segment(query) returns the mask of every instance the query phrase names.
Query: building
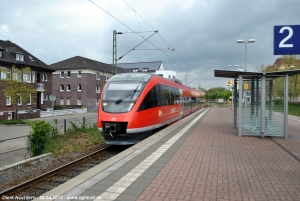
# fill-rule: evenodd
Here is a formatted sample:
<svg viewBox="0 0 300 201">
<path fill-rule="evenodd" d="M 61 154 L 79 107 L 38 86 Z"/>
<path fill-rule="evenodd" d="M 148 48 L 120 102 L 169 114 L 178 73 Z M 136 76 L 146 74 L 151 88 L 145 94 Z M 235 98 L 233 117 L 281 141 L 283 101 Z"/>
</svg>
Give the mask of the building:
<svg viewBox="0 0 300 201">
<path fill-rule="evenodd" d="M 300 60 L 298 59 L 289 59 L 288 57 L 286 58 L 277 58 L 272 66 L 271 65 L 272 71 L 292 70 L 300 69 L 299 68 L 300 64 Z"/>
<path fill-rule="evenodd" d="M 176 79 L 176 71 L 166 70 L 165 69 L 162 62 L 161 61 L 157 61 L 155 62 L 147 62 L 129 63 L 118 63 L 117 66 L 124 69 L 127 72 L 139 72 L 156 74 L 163 77 L 176 80 L 179 82 L 180 81 Z"/>
<path fill-rule="evenodd" d="M 164 67 L 162 62 L 160 61 L 156 61 L 158 62 L 147 62 L 129 63 L 118 63 L 117 66 L 124 69 L 128 72 L 151 72 L 153 73 L 158 70 L 164 70 Z"/>
<path fill-rule="evenodd" d="M 112 70 L 112 65 L 93 60 L 79 56 L 76 56 L 50 65 L 55 71 L 52 76 L 53 78 L 53 94 L 56 95 L 56 100 L 55 104 L 60 106 L 65 109 L 70 108 L 86 107 L 88 111 L 97 111 L 100 95 L 102 89 L 106 81 L 113 75 Z M 117 68 L 117 73 L 127 72 L 121 68 Z"/>
<path fill-rule="evenodd" d="M 20 78 L 20 81 L 33 85 L 37 90 L 36 94 L 31 94 L 29 100 L 23 101 L 25 100 L 20 101 L 17 106 L 18 108 L 18 115 L 20 119 L 23 119 L 40 117 L 40 110 L 51 107 L 51 101 L 48 100 L 48 96 L 52 91 L 52 73 L 54 70 L 49 66 L 16 44 L 8 40 L 6 41 L 0 40 L 0 66 L 2 70 L 0 79 L 3 81 L 3 79 L 7 79 L 15 72 L 11 72 L 13 65 L 16 70 L 20 69 L 24 67 L 30 67 L 32 71 L 31 75 L 27 74 L 23 74 Z M 11 119 L 16 117 L 15 111 L 16 111 L 15 105 L 11 103 L 11 97 L 4 97 L 5 82 L 1 82 L 0 89 L 0 120 Z"/>
</svg>

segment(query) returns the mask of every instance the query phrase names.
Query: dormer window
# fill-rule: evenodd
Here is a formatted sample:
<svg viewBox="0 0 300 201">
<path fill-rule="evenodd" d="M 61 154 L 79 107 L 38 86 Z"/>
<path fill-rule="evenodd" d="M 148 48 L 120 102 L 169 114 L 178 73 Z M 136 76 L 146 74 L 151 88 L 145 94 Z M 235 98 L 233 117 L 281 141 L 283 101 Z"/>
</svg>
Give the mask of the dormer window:
<svg viewBox="0 0 300 201">
<path fill-rule="evenodd" d="M 3 57 L 3 50 L 4 50 L 0 45 L 0 58 Z"/>
<path fill-rule="evenodd" d="M 24 55 L 19 53 L 16 53 L 16 60 L 19 61 L 24 61 Z"/>
</svg>

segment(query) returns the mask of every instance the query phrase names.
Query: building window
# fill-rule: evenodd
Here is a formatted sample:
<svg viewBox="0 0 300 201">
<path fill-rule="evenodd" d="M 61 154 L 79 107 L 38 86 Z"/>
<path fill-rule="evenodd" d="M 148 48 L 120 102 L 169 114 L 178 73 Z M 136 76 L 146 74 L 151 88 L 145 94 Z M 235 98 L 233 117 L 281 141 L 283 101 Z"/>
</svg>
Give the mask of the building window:
<svg viewBox="0 0 300 201">
<path fill-rule="evenodd" d="M 11 96 L 7 96 L 6 99 L 6 105 L 9 106 L 11 105 Z"/>
<path fill-rule="evenodd" d="M 13 72 L 13 80 L 20 81 L 21 81 L 21 73 L 18 69 L 14 69 Z"/>
<path fill-rule="evenodd" d="M 43 100 L 48 100 L 48 95 L 49 94 L 45 93 L 43 95 Z"/>
<path fill-rule="evenodd" d="M 60 85 L 60 91 L 64 91 L 64 85 Z"/>
<path fill-rule="evenodd" d="M 8 68 L 4 67 L 0 67 L 1 75 L 0 79 L 1 78 L 2 79 L 10 79 L 11 75 L 10 77 L 11 73 L 11 72 Z"/>
<path fill-rule="evenodd" d="M 22 54 L 21 53 L 19 59 L 20 57 L 20 61 L 24 61 L 24 55 Z"/>
<path fill-rule="evenodd" d="M 8 113 L 8 120 L 11 120 L 12 118 L 12 112 L 8 112 L 7 115 Z"/>
<path fill-rule="evenodd" d="M 67 71 L 67 78 L 70 78 L 71 72 L 72 71 Z"/>
<path fill-rule="evenodd" d="M 47 76 L 48 78 L 47 74 L 42 74 L 42 81 L 47 81 Z"/>
<path fill-rule="evenodd" d="M 81 84 L 78 84 L 78 91 L 81 91 Z"/>
<path fill-rule="evenodd" d="M 99 104 L 99 100 L 101 99 L 97 98 L 96 99 L 96 106 L 100 105 Z"/>
<path fill-rule="evenodd" d="M 78 77 L 81 77 L 81 71 L 78 71 Z"/>
<path fill-rule="evenodd" d="M 31 100 L 32 98 L 30 93 L 29 96 L 27 100 L 27 105 L 31 105 L 32 104 Z"/>
<path fill-rule="evenodd" d="M 0 57 L 2 57 L 3 53 L 1 49 L 0 52 Z"/>
<path fill-rule="evenodd" d="M 60 76 L 60 78 L 64 78 L 64 71 L 61 71 Z"/>
<path fill-rule="evenodd" d="M 100 73 L 98 72 L 96 72 L 96 80 L 100 80 Z"/>
<path fill-rule="evenodd" d="M 62 98 L 60 98 L 60 105 L 64 105 L 64 99 Z"/>
<path fill-rule="evenodd" d="M 101 88 L 98 84 L 96 87 L 96 93 L 100 93 L 101 89 Z"/>
<path fill-rule="evenodd" d="M 22 98 L 20 94 L 18 94 L 17 103 L 18 106 L 22 105 Z"/>
<path fill-rule="evenodd" d="M 23 74 L 23 82 L 34 82 L 35 80 L 35 72 L 34 71 L 30 72 L 28 71 L 24 71 Z"/>
<path fill-rule="evenodd" d="M 70 85 L 67 85 L 67 91 L 70 91 Z"/>
<path fill-rule="evenodd" d="M 71 103 L 70 102 L 70 98 L 67 98 L 66 101 L 66 105 L 70 105 Z"/>
<path fill-rule="evenodd" d="M 82 103 L 81 104 L 81 99 L 78 98 L 77 101 L 77 105 L 81 105 Z"/>
<path fill-rule="evenodd" d="M 19 61 L 24 61 L 24 55 L 19 53 L 16 53 L 16 60 Z"/>
</svg>

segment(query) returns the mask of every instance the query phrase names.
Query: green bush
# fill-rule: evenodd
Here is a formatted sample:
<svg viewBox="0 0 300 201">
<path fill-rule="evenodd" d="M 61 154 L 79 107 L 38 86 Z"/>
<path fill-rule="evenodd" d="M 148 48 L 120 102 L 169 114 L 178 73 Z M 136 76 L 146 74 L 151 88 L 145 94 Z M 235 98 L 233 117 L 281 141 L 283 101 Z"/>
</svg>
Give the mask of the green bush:
<svg viewBox="0 0 300 201">
<path fill-rule="evenodd" d="M 41 154 L 44 148 L 44 145 L 46 141 L 50 136 L 50 132 L 52 131 L 52 126 L 49 122 L 41 121 L 43 120 L 39 120 L 32 122 L 30 121 L 29 120 L 28 125 L 30 125 L 32 129 L 30 132 L 31 136 L 31 148 L 33 155 L 33 156 L 37 156 Z"/>
<path fill-rule="evenodd" d="M 284 105 L 284 100 L 282 99 L 276 99 L 274 102 L 275 105 Z"/>
<path fill-rule="evenodd" d="M 60 105 L 54 105 L 54 110 L 60 110 L 64 109 L 64 106 Z"/>
<path fill-rule="evenodd" d="M 26 121 L 19 119 L 12 119 L 10 120 L 5 120 L 1 121 L 1 124 L 9 125 L 14 124 L 26 124 Z"/>
</svg>

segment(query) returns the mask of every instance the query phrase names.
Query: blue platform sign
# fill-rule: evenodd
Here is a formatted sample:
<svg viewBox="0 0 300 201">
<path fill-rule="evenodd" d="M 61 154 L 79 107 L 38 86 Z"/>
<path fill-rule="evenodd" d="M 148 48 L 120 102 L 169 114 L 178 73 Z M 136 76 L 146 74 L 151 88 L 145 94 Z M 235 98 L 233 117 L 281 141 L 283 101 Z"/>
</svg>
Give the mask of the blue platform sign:
<svg viewBox="0 0 300 201">
<path fill-rule="evenodd" d="M 274 26 L 274 55 L 295 55 L 300 54 L 300 25 L 286 25 L 282 26 Z"/>
</svg>

